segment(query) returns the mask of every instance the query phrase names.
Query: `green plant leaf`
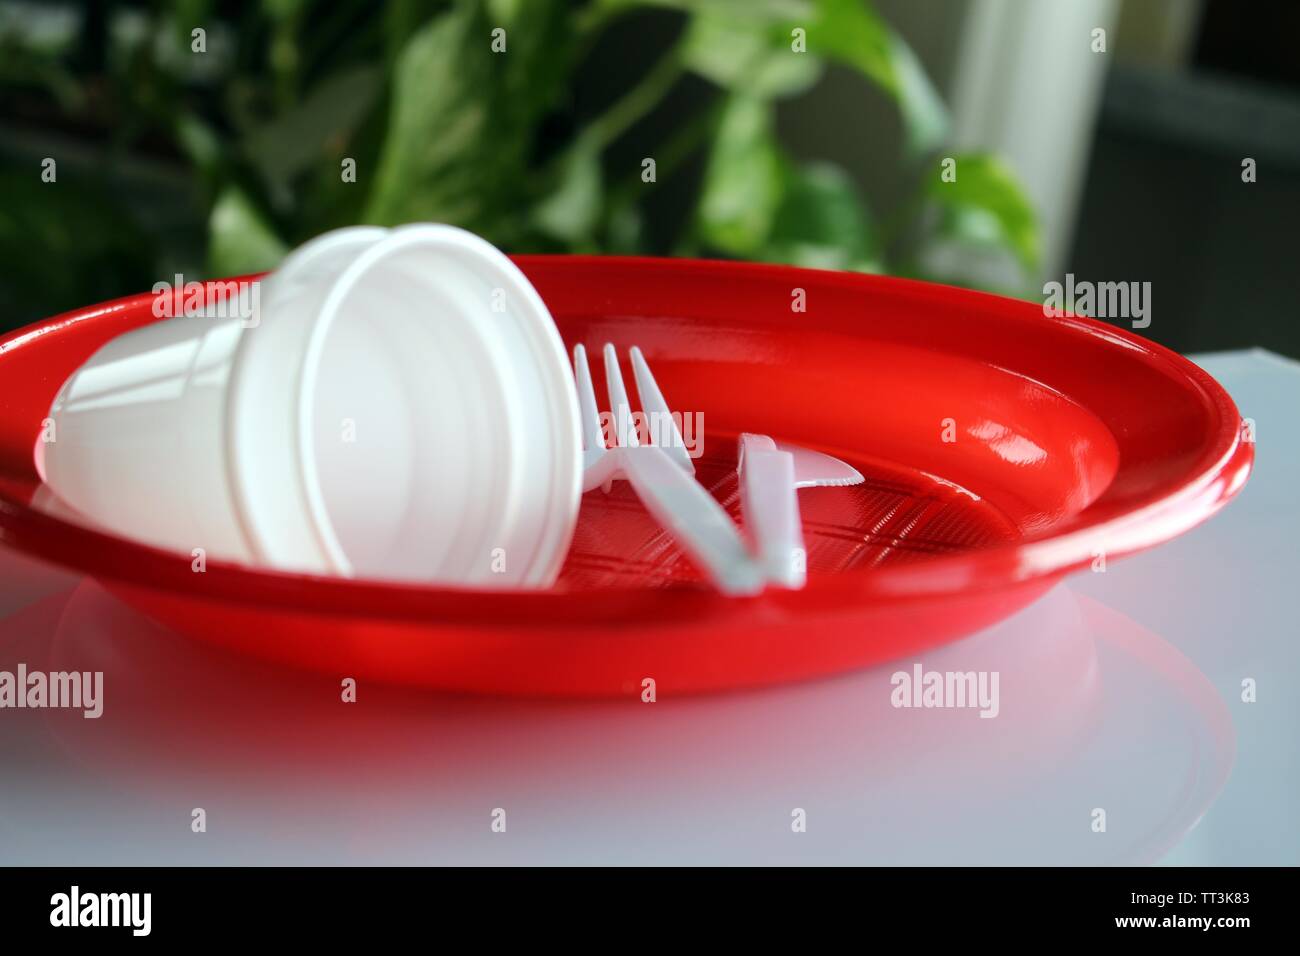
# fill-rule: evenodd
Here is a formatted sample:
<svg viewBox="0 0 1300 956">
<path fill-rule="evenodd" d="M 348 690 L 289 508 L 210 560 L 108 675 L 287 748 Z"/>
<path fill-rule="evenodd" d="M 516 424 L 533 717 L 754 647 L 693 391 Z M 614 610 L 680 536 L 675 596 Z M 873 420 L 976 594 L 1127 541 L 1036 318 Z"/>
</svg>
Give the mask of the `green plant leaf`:
<svg viewBox="0 0 1300 956">
<path fill-rule="evenodd" d="M 875 271 L 880 267 L 874 255 L 870 224 L 854 184 L 840 168 L 826 163 L 815 163 L 791 168 L 787 171 L 784 194 L 762 257 L 767 260 L 815 268 Z"/>
<path fill-rule="evenodd" d="M 602 208 L 602 173 L 599 152 L 580 139 L 574 145 L 559 164 L 559 180 L 555 189 L 534 208 L 532 218 L 537 228 L 548 235 L 569 243 L 576 243 L 590 239 Z"/>
<path fill-rule="evenodd" d="M 914 155 L 920 155 L 938 146 L 946 136 L 949 124 L 947 110 L 910 46 L 896 33 L 862 0 L 817 0 L 815 18 L 808 30 L 808 46 L 810 51 L 854 67 L 896 99 L 904 122 L 907 150 Z"/>
<path fill-rule="evenodd" d="M 228 186 L 218 198 L 209 217 L 209 236 L 208 265 L 214 275 L 225 276 L 248 274 L 274 268 L 288 251 L 286 245 L 278 236 L 268 221 L 245 194 L 236 186 Z"/>
<path fill-rule="evenodd" d="M 813 5 L 812 0 L 595 0 L 592 6 L 604 10 L 616 12 L 636 7 L 659 7 L 694 12 L 706 9 L 731 14 L 745 14 L 769 23 L 805 17 L 810 14 Z"/>
<path fill-rule="evenodd" d="M 323 80 L 295 107 L 250 130 L 242 146 L 245 157 L 273 187 L 284 185 L 289 179 L 335 153 L 344 146 L 355 129 L 375 103 L 382 88 L 382 75 L 378 67 L 362 66 L 345 70 Z"/>
<path fill-rule="evenodd" d="M 697 211 L 698 239 L 721 251 L 743 257 L 757 255 L 765 245 L 783 194 L 783 161 L 773 136 L 771 109 L 764 100 L 736 94 L 723 111 L 705 174 Z"/>
<path fill-rule="evenodd" d="M 225 161 L 221 139 L 215 130 L 195 112 L 185 111 L 178 114 L 173 124 L 172 132 L 179 146 L 202 176 L 210 183 L 216 182 Z"/>
<path fill-rule="evenodd" d="M 761 97 L 793 96 L 810 88 L 822 74 L 823 64 L 815 54 L 793 50 L 790 29 L 784 20 L 756 15 L 753 9 L 714 3 L 697 7 L 688 27 L 683 49 L 683 66 L 726 89 Z"/>
<path fill-rule="evenodd" d="M 506 188 L 516 186 L 502 173 L 515 164 L 517 145 L 510 129 L 494 124 L 494 68 L 491 62 L 490 31 L 477 4 L 461 4 L 435 18 L 407 41 L 395 64 L 388 125 L 364 216 L 371 223 L 391 225 L 407 221 L 433 221 L 453 223 L 483 234 L 493 234 L 495 212 L 510 200 Z"/>
<path fill-rule="evenodd" d="M 567 4 L 534 0 L 496 0 L 487 6 L 492 18 L 486 29 L 501 27 L 507 31 L 505 54 L 493 54 L 493 66 L 500 79 L 498 109 L 505 112 L 514 128 L 527 129 L 564 95 L 573 78 L 571 73 L 574 42 L 574 16 Z"/>
<path fill-rule="evenodd" d="M 910 46 L 863 0 L 707 0 L 691 4 L 682 0 L 656 0 L 656 5 L 680 8 L 694 13 L 688 35 L 688 67 L 729 89 L 754 95 L 789 95 L 809 86 L 820 75 L 822 57 L 855 68 L 895 100 L 903 119 L 907 151 L 917 156 L 936 148 L 947 135 L 949 120 L 946 107 Z M 794 53 L 791 48 L 792 30 L 806 30 L 807 53 Z M 620 0 L 608 0 L 611 6 L 620 6 Z"/>
<path fill-rule="evenodd" d="M 1013 174 L 993 155 L 981 153 L 955 155 L 955 181 L 945 182 L 937 172 L 927 188 L 926 195 L 941 211 L 940 231 L 944 237 L 978 245 L 995 245 L 1010 249 L 1026 271 L 1033 272 L 1037 269 L 1040 254 L 1038 222 L 1033 206 Z"/>
</svg>

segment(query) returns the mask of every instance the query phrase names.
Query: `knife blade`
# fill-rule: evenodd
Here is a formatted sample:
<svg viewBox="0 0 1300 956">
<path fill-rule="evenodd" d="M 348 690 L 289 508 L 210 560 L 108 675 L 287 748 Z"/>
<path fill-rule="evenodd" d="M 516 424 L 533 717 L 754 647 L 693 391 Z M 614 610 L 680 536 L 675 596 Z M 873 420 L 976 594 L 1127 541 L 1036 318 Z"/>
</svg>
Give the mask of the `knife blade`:
<svg viewBox="0 0 1300 956">
<path fill-rule="evenodd" d="M 790 444 L 778 444 L 768 436 L 744 432 L 739 439 L 737 470 L 740 482 L 741 503 L 746 527 L 769 579 L 790 588 L 801 588 L 806 580 L 806 560 L 796 488 L 851 485 L 865 480 L 858 471 L 839 459 Z"/>
</svg>

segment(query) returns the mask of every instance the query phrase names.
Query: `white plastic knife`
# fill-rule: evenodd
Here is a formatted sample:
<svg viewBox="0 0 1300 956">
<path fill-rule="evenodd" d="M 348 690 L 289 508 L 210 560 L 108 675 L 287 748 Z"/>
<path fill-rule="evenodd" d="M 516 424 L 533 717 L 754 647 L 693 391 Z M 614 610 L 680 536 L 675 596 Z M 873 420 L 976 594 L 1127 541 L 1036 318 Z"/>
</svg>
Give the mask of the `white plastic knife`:
<svg viewBox="0 0 1300 956">
<path fill-rule="evenodd" d="M 796 490 L 800 488 L 850 485 L 864 482 L 863 476 L 848 464 L 831 456 L 788 444 L 778 444 L 768 436 L 742 432 L 739 441 L 737 469 L 739 477 L 742 509 L 745 525 L 769 580 L 790 588 L 801 588 L 806 581 L 806 558 Z"/>
<path fill-rule="evenodd" d="M 864 482 L 863 475 L 845 462 L 832 456 L 786 443 L 774 442 L 775 448 L 793 455 L 795 486 L 799 488 L 854 485 Z M 753 436 L 762 438 L 767 436 Z"/>
</svg>

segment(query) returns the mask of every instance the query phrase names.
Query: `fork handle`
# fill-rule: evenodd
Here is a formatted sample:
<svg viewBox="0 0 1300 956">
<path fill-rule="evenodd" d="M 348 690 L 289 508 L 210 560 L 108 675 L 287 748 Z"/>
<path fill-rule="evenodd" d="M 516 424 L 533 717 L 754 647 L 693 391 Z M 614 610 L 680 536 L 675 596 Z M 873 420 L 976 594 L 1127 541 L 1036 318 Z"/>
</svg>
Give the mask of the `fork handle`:
<svg viewBox="0 0 1300 956">
<path fill-rule="evenodd" d="M 658 523 L 669 531 L 696 564 L 706 572 L 720 591 L 730 594 L 754 594 L 761 590 L 765 579 L 762 569 L 750 556 L 734 522 L 718 502 L 693 476 L 688 474 L 659 446 L 643 446 L 617 450 L 623 455 L 622 470 L 640 499 Z"/>
</svg>

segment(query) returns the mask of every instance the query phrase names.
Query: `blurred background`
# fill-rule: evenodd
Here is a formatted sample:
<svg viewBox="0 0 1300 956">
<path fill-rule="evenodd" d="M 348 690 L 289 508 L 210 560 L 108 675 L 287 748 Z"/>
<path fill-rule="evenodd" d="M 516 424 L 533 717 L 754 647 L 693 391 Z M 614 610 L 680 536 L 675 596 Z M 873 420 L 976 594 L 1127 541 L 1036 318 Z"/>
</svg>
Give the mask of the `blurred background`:
<svg viewBox="0 0 1300 956">
<path fill-rule="evenodd" d="M 1300 216 L 1300 3 L 1220 0 L 587 0 L 468 0 L 385 3 L 316 0 L 0 3 L 0 331 L 184 275 L 186 280 L 269 269 L 292 246 L 336 225 L 434 220 L 463 225 L 511 252 L 566 252 L 730 257 L 919 277 L 1042 300 L 1045 281 L 1151 282 L 1151 325 L 1142 333 L 1183 352 L 1259 346 L 1300 357 L 1299 263 L 1290 227 Z"/>
</svg>

